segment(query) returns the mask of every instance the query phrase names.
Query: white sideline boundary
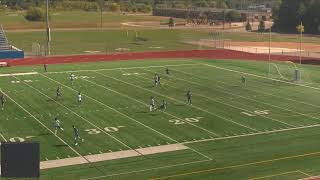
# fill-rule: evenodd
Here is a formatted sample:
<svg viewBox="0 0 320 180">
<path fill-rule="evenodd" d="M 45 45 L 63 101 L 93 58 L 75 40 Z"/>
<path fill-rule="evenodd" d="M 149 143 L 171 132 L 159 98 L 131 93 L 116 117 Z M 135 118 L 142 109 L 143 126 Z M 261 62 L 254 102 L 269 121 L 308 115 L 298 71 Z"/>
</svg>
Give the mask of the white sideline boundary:
<svg viewBox="0 0 320 180">
<path fill-rule="evenodd" d="M 293 85 L 298 86 L 305 87 L 316 90 L 320 90 L 320 88 L 315 87 L 302 84 L 299 84 L 285 81 L 277 79 L 266 77 L 258 75 L 245 72 L 234 70 L 226 68 L 224 68 L 213 65 L 203 63 L 199 63 L 199 65 L 209 66 L 210 67 L 214 67 L 214 68 L 223 70 L 236 73 L 240 73 L 251 76 L 260 78 L 265 79 L 271 80 L 273 81 L 280 82 Z"/>
<path fill-rule="evenodd" d="M 245 137 L 261 135 L 263 135 L 275 133 L 290 131 L 297 130 L 307 129 L 311 128 L 320 127 L 320 124 L 316 124 L 314 125 L 304 126 L 292 128 L 281 129 L 277 130 L 268 131 L 253 133 L 246 134 L 240 135 L 229 136 L 214 138 L 199 140 L 185 142 L 182 144 L 188 144 L 204 142 L 220 140 L 225 140 L 238 138 Z"/>
<path fill-rule="evenodd" d="M 149 171 L 162 169 L 176 167 L 183 166 L 187 165 L 194 164 L 202 163 L 212 161 L 210 160 L 202 160 L 198 161 L 195 161 L 184 163 L 170 165 L 157 167 L 144 169 L 140 170 L 131 171 L 120 173 L 118 173 L 102 176 L 93 177 L 89 178 L 84 178 L 80 180 L 88 180 L 99 179 L 104 178 L 117 176 L 131 174 L 135 173 L 139 173 Z"/>
<path fill-rule="evenodd" d="M 138 124 L 143 125 L 141 126 L 145 127 L 150 130 L 157 133 L 158 134 L 171 140 L 172 141 L 177 142 L 176 140 L 156 130 L 151 127 L 144 124 L 129 116 L 107 105 L 85 94 L 82 95 L 85 96 L 94 101 L 106 107 L 123 116 L 133 121 Z M 73 91 L 77 92 L 77 91 L 70 87 L 65 85 L 64 84 L 57 81 L 49 77 L 42 74 L 39 74 L 46 78 L 63 86 Z M 192 148 L 189 148 L 198 154 L 206 158 L 206 159 L 213 160 L 210 157 Z M 103 132 L 108 133 L 98 127 L 95 127 L 98 129 Z M 130 146 L 126 145 L 128 147 L 131 149 L 133 149 Z M 77 115 L 80 117 L 82 116 Z"/>
<path fill-rule="evenodd" d="M 92 126 L 98 129 L 105 134 L 116 141 L 117 142 L 126 147 L 130 149 L 132 149 L 131 147 L 123 142 L 117 138 L 108 133 L 101 128 L 85 118 L 75 112 L 69 108 L 59 102 L 56 101 L 52 98 L 42 92 L 36 88 L 24 82 L 23 83 L 27 86 L 28 86 L 44 96 L 52 100 L 62 107 L 64 108 L 75 115 L 91 125 Z M 15 78 L 19 80 L 16 76 Z"/>
<path fill-rule="evenodd" d="M 91 162 L 97 162 L 114 160 L 126 158 L 135 157 L 143 155 L 149 155 L 177 151 L 189 149 L 188 147 L 182 144 L 172 144 L 168 145 L 164 145 L 151 147 L 135 149 L 136 150 L 128 150 L 98 154 L 83 156 Z M 55 160 L 43 161 L 40 164 L 40 169 L 48 169 L 62 167 L 67 166 L 84 164 L 88 164 L 87 160 L 86 162 L 82 157 L 71 157 L 73 158 L 68 158 Z"/>
<path fill-rule="evenodd" d="M 260 132 L 259 131 L 255 129 L 234 121 L 227 118 L 225 118 L 221 116 L 210 112 L 206 110 L 196 106 L 190 106 L 190 107 L 204 112 L 210 114 L 223 120 L 229 122 L 236 124 L 239 126 L 258 132 Z M 144 88 L 140 86 L 135 85 L 131 83 L 121 80 L 118 79 L 113 77 L 113 79 L 115 79 L 121 82 L 125 83 L 143 90 L 146 91 L 162 96 L 172 100 L 179 103 L 185 104 L 185 102 L 183 102 L 174 98 L 164 95 L 155 91 Z M 97 73 L 100 74 L 102 73 Z"/>
<path fill-rule="evenodd" d="M 188 63 L 184 64 L 180 64 L 174 65 L 175 64 L 169 65 L 165 65 L 149 66 L 139 66 L 131 67 L 115 68 L 96 69 L 89 70 L 91 69 L 85 70 L 79 70 L 63 71 L 50 72 L 46 72 L 46 74 L 53 74 L 68 73 L 87 72 L 91 72 L 108 71 L 119 70 L 126 69 L 124 70 L 137 69 L 149 68 L 170 67 L 174 67 L 187 66 L 191 66 L 200 65 L 197 63 Z"/>
<path fill-rule="evenodd" d="M 204 98 L 206 98 L 217 103 L 223 104 L 227 106 L 232 107 L 234 109 L 236 109 L 241 110 L 246 112 L 250 112 L 251 111 L 237 106 L 236 106 L 226 103 L 220 101 L 215 99 L 201 94 L 196 93 L 192 93 L 194 94 Z M 275 121 L 282 124 L 292 127 L 297 127 L 297 126 L 281 121 L 280 120 L 269 117 L 262 115 L 257 115 L 260 116 L 264 118 L 268 119 L 272 121 Z M 194 84 L 197 84 L 198 86 L 198 83 L 190 82 L 184 79 L 180 78 L 172 77 L 178 80 L 184 81 L 187 82 Z M 178 89 L 177 87 L 168 85 L 168 86 L 173 88 Z M 174 83 L 168 80 L 166 80 L 166 82 L 170 83 Z M 147 79 L 147 78 L 140 76 L 141 77 L 145 79 Z M 145 70 L 150 72 L 152 71 L 149 70 Z"/>
<path fill-rule="evenodd" d="M 302 101 L 289 98 L 287 98 L 280 96 L 274 95 L 270 93 L 268 93 L 261 91 L 251 89 L 247 89 L 247 90 L 258 93 L 259 94 L 261 94 L 269 96 L 276 97 L 282 99 L 284 99 L 290 101 L 296 102 L 307 105 L 318 108 L 320 108 L 320 105 L 317 105 L 309 103 Z M 201 76 L 197 75 L 199 76 L 194 75 L 190 73 L 185 72 L 185 71 L 175 69 L 171 71 L 175 71 L 185 74 L 198 78 L 198 79 L 209 80 L 208 78 Z M 226 84 L 225 82 L 221 81 L 216 81 L 216 82 L 224 84 Z M 222 87 L 217 85 L 217 86 L 223 88 L 221 89 L 226 89 Z M 294 115 L 297 116 L 299 115 Z M 311 112 L 310 114 L 312 114 Z"/>
<path fill-rule="evenodd" d="M 37 72 L 28 72 L 26 73 L 14 73 L 4 74 L 0 74 L 0 77 L 7 77 L 16 76 L 20 76 L 35 75 L 39 73 Z"/>
<path fill-rule="evenodd" d="M 314 119 L 319 120 L 320 120 L 319 118 L 306 114 L 291 110 L 292 109 L 284 108 L 271 104 L 262 101 L 258 101 L 254 99 L 247 97 L 246 97 L 232 93 L 227 91 L 223 91 L 223 93 L 225 93 L 234 96 L 249 100 L 249 101 L 253 101 L 259 103 L 279 109 L 297 114 L 301 116 L 303 116 Z M 180 70 L 173 70 L 179 72 L 186 74 L 188 74 L 194 77 L 198 77 Z M 198 83 L 192 82 L 188 82 L 194 84 L 195 84 L 199 86 L 204 86 Z M 221 86 L 217 85 L 219 88 L 224 90 L 227 89 Z M 181 78 L 176 78 L 176 79 L 184 81 L 186 81 L 187 80 L 179 79 Z M 265 94 L 261 92 L 259 92 L 257 93 L 263 94 Z M 219 82 L 225 84 L 224 82 L 218 81 Z M 222 92 L 222 91 L 217 90 L 217 91 Z M 256 92 L 257 91 L 251 90 L 252 91 Z M 293 125 L 290 126 L 294 127 Z M 201 77 L 203 80 L 202 76 Z M 266 95 L 268 95 L 267 93 Z"/>
<path fill-rule="evenodd" d="M 127 95 L 123 94 L 119 92 L 106 87 L 91 81 L 84 79 L 83 80 L 95 85 L 102 88 L 110 91 L 121 95 L 122 96 L 126 97 L 132 100 L 148 107 L 146 104 Z M 184 120 L 169 113 L 163 112 L 166 114 L 172 117 L 182 120 L 184 122 L 188 123 L 188 124 L 198 128 L 205 131 L 205 132 L 209 132 L 214 133 L 206 129 L 201 127 L 185 121 Z M 188 148 L 195 152 L 207 158 L 212 160 L 213 159 L 209 157 L 198 151 L 193 148 L 190 147 Z M 142 123 L 145 127 L 150 128 L 157 133 L 161 135 L 164 135 L 164 134 Z M 178 141 L 172 138 L 171 138 L 174 142 L 179 143 Z M 213 133 L 217 136 L 221 136 L 219 134 Z M 169 137 L 170 139 L 170 137 L 166 135 L 164 136 Z"/>
<path fill-rule="evenodd" d="M 38 119 L 30 112 L 23 107 L 7 94 L 3 92 L 3 94 L 7 97 L 13 102 L 20 108 L 28 114 L 34 119 L 41 125 L 50 132 L 54 135 L 54 132 L 44 124 Z M 83 156 L 77 151 L 67 143 L 61 138 L 60 137 L 55 135 L 56 138 L 60 140 L 63 144 L 67 145 L 73 152 L 79 156 L 81 156 L 83 159 Z"/>
<path fill-rule="evenodd" d="M 240 73 L 245 74 L 256 77 L 265 79 L 272 80 L 285 83 L 294 85 L 299 86 L 305 87 L 313 89 L 320 90 L 320 88 L 318 88 L 306 85 L 293 83 L 292 82 L 288 82 L 276 79 L 265 77 L 253 74 L 243 72 L 239 71 L 237 71 L 225 68 L 218 67 L 213 65 L 203 64 L 204 65 L 211 67 L 215 67 L 215 68 L 224 70 L 232 72 Z M 251 98 L 247 98 L 240 95 L 235 95 L 236 96 L 247 99 L 270 106 L 287 111 L 289 111 L 293 113 L 298 114 L 302 116 L 308 117 L 313 119 L 320 120 L 320 118 L 319 118 L 302 113 L 288 109 L 289 108 L 284 108 L 271 104 L 260 101 L 255 100 Z M 223 89 L 226 89 L 222 87 L 220 87 Z M 233 94 L 234 93 L 230 93 L 228 94 Z"/>
</svg>

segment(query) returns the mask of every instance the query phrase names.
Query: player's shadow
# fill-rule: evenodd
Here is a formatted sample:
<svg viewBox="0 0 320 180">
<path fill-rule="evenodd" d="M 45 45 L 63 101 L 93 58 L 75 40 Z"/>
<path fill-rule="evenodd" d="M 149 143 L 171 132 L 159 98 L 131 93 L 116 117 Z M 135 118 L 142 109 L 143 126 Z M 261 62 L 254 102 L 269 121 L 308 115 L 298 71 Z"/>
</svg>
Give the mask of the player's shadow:
<svg viewBox="0 0 320 180">
<path fill-rule="evenodd" d="M 59 144 L 55 145 L 55 147 L 68 147 L 68 145 L 64 144 Z"/>
<path fill-rule="evenodd" d="M 144 114 L 149 112 L 147 111 L 139 111 L 135 113 L 139 114 Z"/>
<path fill-rule="evenodd" d="M 43 133 L 39 134 L 39 136 L 49 136 L 53 134 L 50 133 Z"/>
<path fill-rule="evenodd" d="M 186 104 L 172 104 L 172 106 L 177 106 L 178 107 L 182 106 L 186 106 Z"/>
</svg>

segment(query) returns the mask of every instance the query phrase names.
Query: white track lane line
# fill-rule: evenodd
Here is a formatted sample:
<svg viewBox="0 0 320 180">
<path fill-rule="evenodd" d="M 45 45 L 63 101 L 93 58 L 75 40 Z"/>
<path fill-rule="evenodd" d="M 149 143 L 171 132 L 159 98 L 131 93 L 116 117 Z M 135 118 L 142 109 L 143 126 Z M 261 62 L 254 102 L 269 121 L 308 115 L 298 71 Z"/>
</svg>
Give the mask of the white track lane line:
<svg viewBox="0 0 320 180">
<path fill-rule="evenodd" d="M 85 94 L 82 95 L 106 107 L 123 116 L 145 127 L 167 138 L 171 140 L 172 141 L 177 142 L 177 141 L 170 137 L 148 126 L 125 114 L 103 103 Z M 72 88 L 61 83 L 49 77 L 42 74 L 39 74 L 46 78 L 63 86 L 75 92 L 78 92 Z M 206 155 L 200 152 L 195 150 L 196 149 L 189 148 L 198 154 L 206 158 L 207 159 L 211 160 L 213 159 Z M 102 131 L 105 132 L 98 127 L 96 128 L 98 128 Z M 132 149 L 129 145 L 128 147 L 131 149 Z"/>
<path fill-rule="evenodd" d="M 204 112 L 208 114 L 210 114 L 216 117 L 217 117 L 222 120 L 230 122 L 237 125 L 254 131 L 259 132 L 259 131 L 255 129 L 250 127 L 234 121 L 230 119 L 222 117 L 222 116 L 212 113 L 206 110 L 196 106 L 190 106 L 190 107 Z M 133 84 L 119 79 L 113 77 L 113 79 L 117 80 L 123 83 L 136 87 L 145 91 L 152 92 L 150 93 L 156 94 L 160 96 L 162 96 L 177 102 L 180 103 L 185 104 L 185 102 L 183 102 L 174 98 L 164 95 L 155 91 L 150 90 Z M 100 72 L 99 74 L 101 74 Z"/>
</svg>

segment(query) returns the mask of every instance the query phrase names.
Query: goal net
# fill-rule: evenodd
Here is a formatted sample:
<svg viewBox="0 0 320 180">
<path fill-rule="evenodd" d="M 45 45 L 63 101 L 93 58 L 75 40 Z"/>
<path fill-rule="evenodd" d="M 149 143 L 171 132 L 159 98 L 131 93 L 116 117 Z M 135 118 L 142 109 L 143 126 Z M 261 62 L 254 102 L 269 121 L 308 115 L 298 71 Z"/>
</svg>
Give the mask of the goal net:
<svg viewBox="0 0 320 180">
<path fill-rule="evenodd" d="M 278 61 L 276 62 L 274 61 L 269 63 L 268 77 L 276 79 L 282 80 L 299 83 L 306 84 L 312 84 L 312 79 L 310 70 L 302 65 L 296 64 L 290 61 Z"/>
</svg>

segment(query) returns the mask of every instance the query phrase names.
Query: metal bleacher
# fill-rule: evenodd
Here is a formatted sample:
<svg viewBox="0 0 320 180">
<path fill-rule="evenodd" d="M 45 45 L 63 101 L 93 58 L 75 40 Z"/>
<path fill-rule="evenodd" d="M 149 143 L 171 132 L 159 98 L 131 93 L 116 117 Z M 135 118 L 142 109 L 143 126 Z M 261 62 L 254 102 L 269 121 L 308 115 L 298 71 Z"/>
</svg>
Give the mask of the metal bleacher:
<svg viewBox="0 0 320 180">
<path fill-rule="evenodd" d="M 2 26 L 1 24 L 0 31 L 0 51 L 6 51 L 11 50 L 11 46 L 9 44 L 4 31 Z"/>
</svg>

